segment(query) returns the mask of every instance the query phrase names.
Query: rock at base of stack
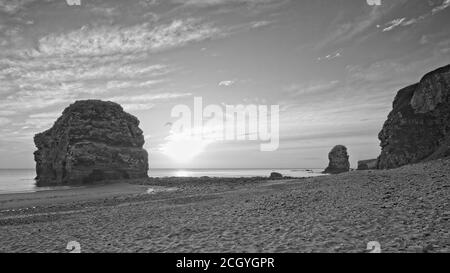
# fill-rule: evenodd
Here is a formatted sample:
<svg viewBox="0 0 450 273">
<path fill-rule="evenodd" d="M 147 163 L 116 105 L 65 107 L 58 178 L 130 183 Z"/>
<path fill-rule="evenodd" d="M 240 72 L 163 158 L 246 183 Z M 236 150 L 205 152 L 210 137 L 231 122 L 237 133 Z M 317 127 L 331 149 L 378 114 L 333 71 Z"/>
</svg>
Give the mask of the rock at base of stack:
<svg viewBox="0 0 450 273">
<path fill-rule="evenodd" d="M 139 126 L 139 122 L 137 118 L 125 112 L 119 104 L 97 100 L 83 100 L 74 103 L 65 109 L 62 115 L 49 130 L 35 135 L 34 140 L 37 150 L 34 154 L 36 163 L 37 186 L 60 185 L 70 185 L 88 183 L 96 181 L 107 180 L 144 178 L 148 177 L 148 153 L 143 149 L 144 139 L 143 133 Z"/>
<path fill-rule="evenodd" d="M 279 179 L 283 178 L 283 175 L 277 172 L 273 172 L 271 173 L 269 178 L 272 179 Z"/>
<path fill-rule="evenodd" d="M 358 161 L 358 166 L 357 170 L 366 170 L 377 169 L 377 159 L 372 159 L 368 160 L 364 160 Z"/>
<path fill-rule="evenodd" d="M 324 173 L 332 174 L 336 174 L 340 173 L 347 172 L 350 170 L 349 156 L 348 157 L 347 149 L 345 146 L 341 145 L 337 145 L 332 149 L 328 155 L 329 161 L 329 166 L 325 169 Z"/>
</svg>

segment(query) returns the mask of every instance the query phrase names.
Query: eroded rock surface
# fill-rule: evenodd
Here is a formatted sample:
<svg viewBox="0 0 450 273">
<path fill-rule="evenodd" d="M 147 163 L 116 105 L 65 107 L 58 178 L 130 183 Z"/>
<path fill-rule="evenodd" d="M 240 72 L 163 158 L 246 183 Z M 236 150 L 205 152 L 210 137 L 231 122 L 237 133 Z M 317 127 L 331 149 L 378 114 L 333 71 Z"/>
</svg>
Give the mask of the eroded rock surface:
<svg viewBox="0 0 450 273">
<path fill-rule="evenodd" d="M 138 178 L 147 177 L 148 165 L 148 153 L 143 149 L 144 139 L 143 133 L 139 126 L 139 119 L 125 112 L 119 104 L 97 100 L 86 100 L 75 102 L 64 110 L 62 116 L 58 118 L 53 127 L 46 131 L 35 135 L 34 141 L 38 150 L 34 153 L 36 162 L 37 186 L 89 183 L 93 181 Z"/>
<path fill-rule="evenodd" d="M 379 138 L 381 142 L 382 152 L 378 159 L 378 168 L 382 169 L 395 168 L 400 166 L 417 162 L 445 157 L 450 155 L 450 64 L 429 73 L 424 76 L 419 83 L 407 87 L 399 91 L 393 103 L 393 109 L 379 134 Z"/>
</svg>

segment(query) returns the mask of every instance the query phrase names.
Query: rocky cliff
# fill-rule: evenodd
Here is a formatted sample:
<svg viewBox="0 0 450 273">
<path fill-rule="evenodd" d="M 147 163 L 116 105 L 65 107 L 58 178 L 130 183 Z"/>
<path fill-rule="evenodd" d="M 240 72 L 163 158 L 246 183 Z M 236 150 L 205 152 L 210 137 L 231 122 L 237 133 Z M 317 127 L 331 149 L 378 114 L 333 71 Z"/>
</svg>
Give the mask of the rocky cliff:
<svg viewBox="0 0 450 273">
<path fill-rule="evenodd" d="M 329 160 L 329 164 L 327 168 L 325 169 L 324 173 L 336 174 L 346 172 L 348 172 L 350 168 L 349 158 L 346 147 L 342 145 L 337 145 L 329 152 L 328 156 Z"/>
<path fill-rule="evenodd" d="M 67 107 L 49 130 L 35 135 L 34 140 L 37 150 L 34 154 L 36 163 L 37 186 L 89 183 L 95 181 L 109 179 L 123 179 L 147 177 L 148 165 L 148 153 L 143 149 L 144 139 L 142 130 L 138 127 L 139 123 L 137 118 L 125 112 L 119 104 L 97 100 L 78 101 Z"/>
<path fill-rule="evenodd" d="M 388 116 L 388 118 L 379 134 L 379 138 L 381 142 L 382 151 L 377 163 L 378 168 L 382 169 L 393 168 L 412 163 L 444 157 L 450 155 L 450 64 L 429 73 L 424 76 L 419 83 L 409 86 L 399 91 L 393 103 L 393 109 Z"/>
</svg>

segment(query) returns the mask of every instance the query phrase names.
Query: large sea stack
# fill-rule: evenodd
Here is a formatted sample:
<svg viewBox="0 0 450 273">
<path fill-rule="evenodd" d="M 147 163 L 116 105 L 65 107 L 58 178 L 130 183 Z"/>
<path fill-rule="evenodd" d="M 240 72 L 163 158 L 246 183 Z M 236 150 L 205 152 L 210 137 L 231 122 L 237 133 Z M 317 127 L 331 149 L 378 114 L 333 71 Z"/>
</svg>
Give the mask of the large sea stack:
<svg viewBox="0 0 450 273">
<path fill-rule="evenodd" d="M 148 165 L 148 154 L 143 148 L 144 140 L 143 133 L 139 127 L 139 119 L 125 112 L 119 104 L 97 100 L 85 100 L 75 102 L 64 110 L 62 116 L 57 119 L 52 128 L 35 136 L 34 141 L 38 150 L 34 153 L 36 164 L 37 186 L 56 185 L 67 185 L 87 183 L 102 180 L 126 179 L 147 177 Z"/>
<path fill-rule="evenodd" d="M 346 147 L 342 145 L 337 145 L 329 152 L 328 156 L 329 160 L 329 164 L 327 168 L 325 169 L 324 173 L 336 174 L 346 172 L 348 172 L 350 168 L 349 158 Z"/>
<path fill-rule="evenodd" d="M 415 163 L 426 160 L 430 160 L 445 157 L 450 155 L 450 65 L 447 65 L 425 75 L 420 82 L 405 88 L 399 91 L 393 103 L 393 109 L 390 113 L 379 135 L 381 143 L 382 151 L 377 163 L 379 169 L 395 168 L 407 164 Z"/>
</svg>

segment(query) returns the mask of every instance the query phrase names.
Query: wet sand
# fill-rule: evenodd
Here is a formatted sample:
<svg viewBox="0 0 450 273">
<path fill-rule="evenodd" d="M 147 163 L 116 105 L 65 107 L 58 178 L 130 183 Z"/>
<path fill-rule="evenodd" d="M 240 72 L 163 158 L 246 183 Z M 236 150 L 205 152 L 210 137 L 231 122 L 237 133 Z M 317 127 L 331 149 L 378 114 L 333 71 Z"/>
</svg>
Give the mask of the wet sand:
<svg viewBox="0 0 450 273">
<path fill-rule="evenodd" d="M 146 190 L 146 187 L 121 182 L 104 185 L 85 186 L 70 188 L 60 189 L 27 193 L 0 194 L 0 211 L 11 209 L 30 209 L 34 207 L 42 207 L 54 205 L 70 205 L 70 203 L 102 199 L 105 198 L 113 198 L 117 196 L 127 195 L 140 193 Z"/>
<path fill-rule="evenodd" d="M 300 179 L 270 180 L 247 179 L 237 181 L 222 179 L 152 179 L 131 181 L 104 186 L 96 186 L 66 190 L 21 194 L 0 195 L 0 252 L 66 252 L 67 243 L 74 240 L 80 243 L 82 252 L 366 252 L 367 242 L 378 241 L 383 252 L 450 252 L 450 246 L 450 193 L 450 158 L 421 164 L 412 165 L 389 171 L 358 171 L 337 175 Z"/>
</svg>

